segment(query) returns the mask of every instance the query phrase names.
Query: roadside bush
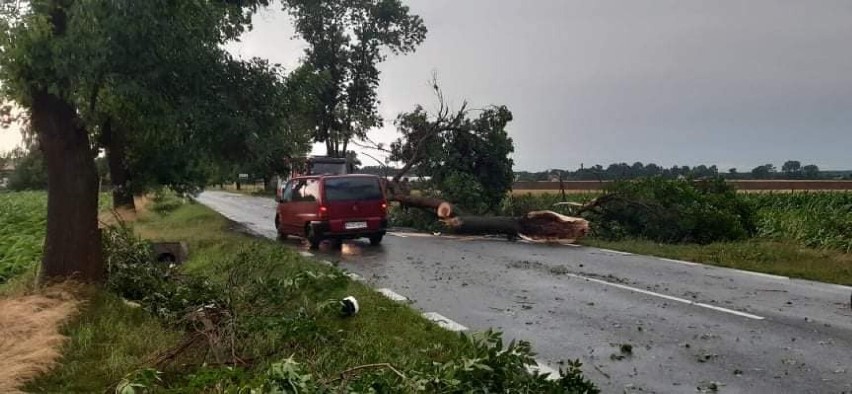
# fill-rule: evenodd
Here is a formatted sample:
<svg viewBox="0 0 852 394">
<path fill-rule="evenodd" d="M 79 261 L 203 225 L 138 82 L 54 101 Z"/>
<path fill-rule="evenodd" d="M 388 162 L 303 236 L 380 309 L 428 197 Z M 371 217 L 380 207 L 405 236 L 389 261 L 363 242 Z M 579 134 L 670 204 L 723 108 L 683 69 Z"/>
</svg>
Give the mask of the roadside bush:
<svg viewBox="0 0 852 394">
<path fill-rule="evenodd" d="M 184 203 L 184 199 L 176 195 L 175 193 L 163 190 L 156 192 L 153 199 L 152 210 L 157 213 L 163 215 L 173 211 L 180 207 Z"/>
<path fill-rule="evenodd" d="M 17 160 L 15 169 L 9 178 L 8 188 L 13 191 L 36 190 L 45 190 L 47 187 L 47 173 L 43 156 L 41 149 L 35 148 L 29 151 Z"/>
<path fill-rule="evenodd" d="M 573 210 L 568 206 L 553 206 L 557 203 L 564 201 L 560 193 L 549 193 L 535 194 L 529 193 L 521 195 L 508 195 L 504 200 L 501 209 L 501 215 L 506 216 L 521 216 L 532 211 L 548 210 L 571 216 Z M 566 200 L 569 201 L 581 203 L 587 202 L 596 196 L 595 194 L 566 194 Z"/>
<path fill-rule="evenodd" d="M 139 303 L 145 310 L 171 324 L 178 324 L 189 310 L 205 305 L 223 305 L 221 298 L 222 290 L 203 278 L 184 274 L 175 266 L 155 261 L 151 252 L 150 244 L 136 236 L 130 227 L 121 224 L 105 229 L 103 237 L 104 254 L 108 270 L 106 288 L 125 299 Z"/>
<path fill-rule="evenodd" d="M 393 205 L 389 211 L 389 221 L 391 226 L 396 227 L 401 227 L 410 228 L 423 231 L 436 232 L 443 231 L 444 227 L 438 220 L 436 215 L 421 209 L 415 208 L 404 208 L 398 205 Z"/>
<path fill-rule="evenodd" d="M 492 206 L 498 206 L 500 201 L 506 190 L 487 190 L 474 175 L 462 172 L 452 172 L 444 178 L 440 186 L 441 194 L 442 198 L 458 206 L 467 214 L 482 214 L 487 213 L 491 210 Z M 499 195 L 494 197 L 495 192 Z"/>
<path fill-rule="evenodd" d="M 721 178 L 700 181 L 670 180 L 659 178 L 647 178 L 639 180 L 615 183 L 608 191 L 612 198 L 587 215 L 591 222 L 593 235 L 606 239 L 621 239 L 627 237 L 637 237 L 663 242 L 691 242 L 704 244 L 716 241 L 726 241 L 742 239 L 753 235 L 756 231 L 754 207 L 746 202 Z"/>
</svg>

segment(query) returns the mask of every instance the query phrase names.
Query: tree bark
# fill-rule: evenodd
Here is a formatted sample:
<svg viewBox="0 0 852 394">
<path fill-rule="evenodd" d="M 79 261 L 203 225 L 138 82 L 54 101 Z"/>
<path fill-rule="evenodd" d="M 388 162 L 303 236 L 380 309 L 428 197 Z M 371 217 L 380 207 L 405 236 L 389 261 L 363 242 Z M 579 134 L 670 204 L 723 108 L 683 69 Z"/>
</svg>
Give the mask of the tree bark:
<svg viewBox="0 0 852 394">
<path fill-rule="evenodd" d="M 264 190 L 268 192 L 270 191 L 274 191 L 276 187 L 274 180 L 274 178 L 275 177 L 267 176 L 263 178 L 264 186 Z"/>
<path fill-rule="evenodd" d="M 445 224 L 453 233 L 464 234 L 496 234 L 514 236 L 523 236 L 535 240 L 566 240 L 572 242 L 585 236 L 588 231 L 588 223 L 585 219 L 564 216 L 550 211 L 535 211 L 520 217 L 486 217 L 460 216 L 443 220 Z"/>
<path fill-rule="evenodd" d="M 104 124 L 102 131 L 106 149 L 106 154 L 112 186 L 113 209 L 127 209 L 135 211 L 134 195 L 131 186 L 131 181 L 126 160 L 126 136 L 122 130 L 115 130 L 116 126 L 108 119 Z"/>
<path fill-rule="evenodd" d="M 40 146 L 44 154 L 48 176 L 48 194 L 47 227 L 40 275 L 42 281 L 70 278 L 86 281 L 100 281 L 105 273 L 102 264 L 101 241 L 97 218 L 98 210 L 98 178 L 94 158 L 87 131 L 78 117 L 74 107 L 56 95 L 43 91 L 36 91 L 33 96 L 31 112 L 33 125 L 38 134 Z"/>
<path fill-rule="evenodd" d="M 443 221 L 454 233 L 463 234 L 499 234 L 517 236 L 520 232 L 521 227 L 518 218 L 512 217 L 483 217 L 461 216 L 445 220 Z"/>
<path fill-rule="evenodd" d="M 432 210 L 440 218 L 448 218 L 462 214 L 457 208 L 448 202 L 443 200 L 434 198 L 408 195 L 393 193 L 396 186 L 389 184 L 388 186 L 392 192 L 390 200 L 399 202 L 402 204 L 418 208 Z"/>
</svg>

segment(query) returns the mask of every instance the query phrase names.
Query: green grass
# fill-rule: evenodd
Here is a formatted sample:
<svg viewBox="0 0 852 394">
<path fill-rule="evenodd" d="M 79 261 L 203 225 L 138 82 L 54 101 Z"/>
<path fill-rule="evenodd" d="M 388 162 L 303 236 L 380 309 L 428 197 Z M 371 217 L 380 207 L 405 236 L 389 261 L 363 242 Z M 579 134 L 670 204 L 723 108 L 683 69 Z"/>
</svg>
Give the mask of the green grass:
<svg viewBox="0 0 852 394">
<path fill-rule="evenodd" d="M 400 369 L 433 361 L 443 362 L 464 356 L 471 348 L 459 335 L 442 329 L 426 320 L 409 306 L 391 301 L 366 286 L 343 277 L 339 284 L 325 288 L 308 288 L 279 307 L 286 310 L 305 310 L 310 328 L 303 332 L 279 333 L 275 328 L 259 329 L 241 340 L 241 349 L 259 358 L 245 374 L 249 376 L 274 362 L 292 356 L 316 376 L 334 376 L 353 366 L 376 363 L 390 363 Z M 66 330 L 71 339 L 64 351 L 60 366 L 51 373 L 29 384 L 26 389 L 42 392 L 97 392 L 114 386 L 127 374 L 150 365 L 145 362 L 157 353 L 179 342 L 183 333 L 140 309 L 127 306 L 118 297 L 99 290 L 83 312 Z M 272 241 L 260 240 L 235 232 L 232 223 L 205 207 L 197 204 L 186 204 L 168 214 L 146 213 L 133 225 L 137 232 L 148 238 L 164 240 L 182 240 L 188 242 L 191 256 L 183 271 L 209 278 L 210 282 L 221 283 L 226 279 L 221 267 L 231 259 L 249 258 L 271 267 L 272 277 L 289 277 L 299 272 L 336 273 L 337 269 L 302 258 L 294 251 Z M 189 353 L 179 363 L 197 367 L 170 367 L 163 375 L 172 382 L 169 391 L 186 392 L 192 379 L 204 369 L 198 367 L 205 361 L 201 354 Z M 351 318 L 344 318 L 321 307 L 327 301 L 350 295 L 356 297 L 362 306 L 361 313 Z"/>
<path fill-rule="evenodd" d="M 343 286 L 329 291 L 316 291 L 303 295 L 321 301 L 353 295 L 364 308 L 354 319 L 342 319 L 333 314 L 321 315 L 317 322 L 326 332 L 336 332 L 333 346 L 313 346 L 306 348 L 296 346 L 291 350 L 311 356 L 305 358 L 312 371 L 322 374 L 337 372 L 354 365 L 381 362 L 394 362 L 405 364 L 412 360 L 422 361 L 425 351 L 440 360 L 459 356 L 461 342 L 456 335 L 441 329 L 424 319 L 412 308 L 389 300 L 365 285 L 347 280 Z M 273 272 L 282 277 L 287 277 L 299 272 L 337 272 L 334 268 L 324 266 L 300 256 L 295 252 L 273 241 L 261 240 L 235 232 L 235 225 L 201 204 L 188 204 L 166 216 L 144 216 L 136 225 L 138 232 L 149 237 L 164 240 L 186 240 L 193 258 L 185 264 L 185 271 L 221 280 L 221 260 L 250 248 L 253 253 L 277 265 Z"/>
<path fill-rule="evenodd" d="M 781 242 L 756 240 L 735 242 L 712 243 L 707 245 L 685 244 L 662 244 L 651 241 L 639 240 L 605 241 L 591 238 L 581 241 L 586 245 L 641 254 L 690 261 L 725 267 L 839 284 L 852 285 L 852 254 L 843 253 L 832 249 L 815 249 L 799 245 L 795 242 Z"/>
</svg>

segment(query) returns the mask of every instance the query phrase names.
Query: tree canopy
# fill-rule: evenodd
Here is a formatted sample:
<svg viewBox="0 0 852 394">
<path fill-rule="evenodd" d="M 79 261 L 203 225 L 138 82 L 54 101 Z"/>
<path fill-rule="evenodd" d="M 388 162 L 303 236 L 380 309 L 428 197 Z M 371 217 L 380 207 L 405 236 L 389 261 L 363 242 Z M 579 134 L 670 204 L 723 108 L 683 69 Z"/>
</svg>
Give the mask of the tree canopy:
<svg viewBox="0 0 852 394">
<path fill-rule="evenodd" d="M 97 173 L 94 160 L 100 146 L 115 154 L 109 165 L 111 173 L 119 168 L 135 174 L 137 180 L 153 179 L 157 182 L 184 184 L 198 176 L 209 156 L 230 154 L 248 146 L 239 120 L 248 118 L 239 111 L 254 107 L 255 102 L 233 106 L 226 91 L 245 75 L 253 75 L 251 66 L 242 74 L 228 73 L 233 64 L 221 46 L 250 27 L 250 14 L 269 0 L 144 1 L 120 0 L 34 0 L 14 8 L 5 1 L 0 26 L 0 77 L 4 95 L 27 109 L 46 164 L 48 179 L 48 216 L 42 274 L 47 277 L 75 275 L 95 281 L 102 273 L 97 218 Z"/>
<path fill-rule="evenodd" d="M 413 52 L 424 39 L 427 30 L 420 16 L 410 14 L 409 9 L 398 0 L 283 0 L 285 9 L 294 17 L 297 32 L 308 44 L 306 50 L 305 67 L 315 74 L 320 84 L 317 92 L 318 100 L 311 113 L 314 125 L 314 142 L 325 143 L 328 156 L 344 157 L 353 138 L 364 138 L 369 129 L 381 125 L 382 119 L 378 112 L 377 90 L 380 79 L 378 64 L 385 60 L 388 53 L 401 54 Z"/>
</svg>

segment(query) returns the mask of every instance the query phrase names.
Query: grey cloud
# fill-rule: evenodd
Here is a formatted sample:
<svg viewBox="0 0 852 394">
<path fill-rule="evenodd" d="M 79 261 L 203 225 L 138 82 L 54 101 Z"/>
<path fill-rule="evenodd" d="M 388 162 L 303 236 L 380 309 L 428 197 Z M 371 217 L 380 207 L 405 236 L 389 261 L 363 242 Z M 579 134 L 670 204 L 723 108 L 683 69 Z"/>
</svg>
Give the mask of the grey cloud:
<svg viewBox="0 0 852 394">
<path fill-rule="evenodd" d="M 467 98 L 473 105 L 507 104 L 516 116 L 510 131 L 516 142 L 516 168 L 539 169 L 627 161 L 656 162 L 663 165 L 708 163 L 745 170 L 761 163 L 797 159 L 827 168 L 852 168 L 848 147 L 852 144 L 852 50 L 852 1 L 680 1 L 676 0 L 616 1 L 577 1 L 419 0 L 410 2 L 411 10 L 424 18 L 430 30 L 426 41 L 414 55 L 391 58 L 383 67 L 382 112 L 388 120 L 420 103 L 430 106 L 434 101 L 426 81 L 436 69 L 447 95 L 457 104 Z M 255 17 L 256 30 L 232 48 L 243 56 L 262 56 L 292 68 L 301 56 L 302 44 L 294 40 L 288 17 L 275 8 Z M 373 134 L 384 141 L 393 137 L 391 124 Z"/>
</svg>

